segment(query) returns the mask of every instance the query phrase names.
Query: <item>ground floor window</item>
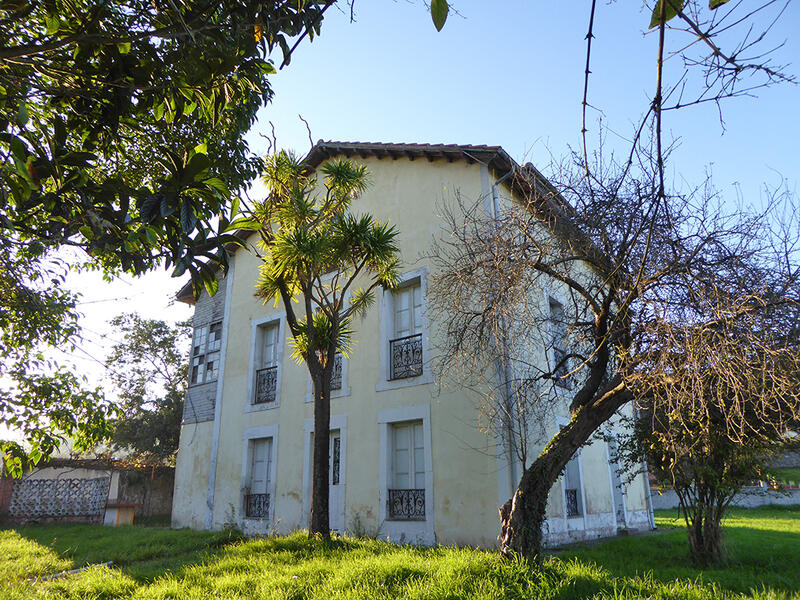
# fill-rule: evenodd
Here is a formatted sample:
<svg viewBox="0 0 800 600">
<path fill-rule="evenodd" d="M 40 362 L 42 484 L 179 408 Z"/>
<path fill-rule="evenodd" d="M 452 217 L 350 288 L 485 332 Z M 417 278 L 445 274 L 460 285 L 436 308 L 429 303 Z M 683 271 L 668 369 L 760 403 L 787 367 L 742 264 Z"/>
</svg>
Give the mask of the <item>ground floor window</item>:
<svg viewBox="0 0 800 600">
<path fill-rule="evenodd" d="M 565 515 L 568 517 L 578 517 L 582 515 L 582 484 L 580 471 L 579 458 L 577 452 L 567 464 L 565 468 L 563 478 L 565 505 Z"/>
<path fill-rule="evenodd" d="M 249 518 L 268 518 L 271 500 L 270 492 L 271 488 L 270 481 L 272 454 L 272 438 L 256 438 L 250 440 L 248 449 L 249 461 L 244 501 L 245 516 Z"/>
<path fill-rule="evenodd" d="M 392 424 L 390 428 L 392 449 L 391 461 L 392 473 L 388 495 L 388 518 L 396 520 L 425 520 L 425 478 L 424 441 L 422 420 Z"/>
</svg>

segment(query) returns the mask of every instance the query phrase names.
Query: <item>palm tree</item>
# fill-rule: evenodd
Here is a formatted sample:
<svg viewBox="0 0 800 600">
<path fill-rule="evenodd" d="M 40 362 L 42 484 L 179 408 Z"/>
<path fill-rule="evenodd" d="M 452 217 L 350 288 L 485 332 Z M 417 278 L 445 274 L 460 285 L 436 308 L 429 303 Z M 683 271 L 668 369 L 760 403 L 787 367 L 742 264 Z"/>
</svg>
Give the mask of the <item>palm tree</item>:
<svg viewBox="0 0 800 600">
<path fill-rule="evenodd" d="M 260 236 L 259 253 L 262 263 L 256 289 L 265 304 L 271 300 L 283 302 L 292 339 L 293 359 L 306 364 L 312 380 L 314 400 L 314 434 L 312 493 L 309 533 L 329 540 L 329 439 L 331 379 L 336 352 L 348 356 L 353 344 L 351 324 L 354 316 L 363 314 L 374 301 L 374 293 L 378 285 L 391 290 L 397 285 L 398 265 L 397 230 L 367 214 L 356 216 L 349 211 L 352 203 L 368 186 L 367 168 L 345 160 L 328 161 L 316 172 L 300 162 L 292 152 L 281 151 L 267 157 L 263 180 L 269 191 L 266 198 L 256 204 L 247 222 L 240 220 L 238 225 L 257 230 Z"/>
</svg>

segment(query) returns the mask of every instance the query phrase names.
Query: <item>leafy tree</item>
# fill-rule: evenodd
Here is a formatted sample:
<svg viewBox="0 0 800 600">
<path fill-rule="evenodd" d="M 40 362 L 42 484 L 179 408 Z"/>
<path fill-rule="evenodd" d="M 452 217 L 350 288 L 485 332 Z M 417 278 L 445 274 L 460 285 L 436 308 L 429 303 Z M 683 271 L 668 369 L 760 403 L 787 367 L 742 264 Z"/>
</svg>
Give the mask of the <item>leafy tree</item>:
<svg viewBox="0 0 800 600">
<path fill-rule="evenodd" d="M 1 374 L 11 381 L 0 407 L 0 422 L 21 430 L 46 454 L 53 446 L 60 430 L 66 435 L 96 425 L 93 435 L 103 433 L 104 408 L 92 411 L 93 399 L 68 373 L 39 357 L 44 346 L 68 344 L 76 332 L 74 300 L 51 281 L 59 250 L 69 246 L 86 254 L 76 261 L 111 274 L 121 271 L 137 274 L 165 265 L 177 275 L 189 271 L 197 289 L 204 285 L 212 294 L 216 288 L 215 268 L 228 265 L 225 244 L 237 240 L 225 231 L 236 209 L 236 193 L 260 171 L 260 160 L 250 152 L 244 137 L 259 110 L 272 96 L 269 77 L 275 70 L 269 53 L 280 47 L 285 65 L 299 41 L 318 35 L 325 12 L 334 0 L 297 2 L 170 0 L 116 0 L 112 2 L 49 0 L 42 2 L 5 2 L 0 5 L 0 234 L 3 246 L 0 276 L 6 289 L 0 298 L 0 318 L 19 327 L 32 322 L 27 341 L 18 329 L 4 337 L 5 358 Z M 14 446 L 15 455 L 24 454 L 20 446 Z"/>
<path fill-rule="evenodd" d="M 19 432 L 27 443 L 7 442 L 0 444 L 3 461 L 0 472 L 5 469 L 14 476 L 20 476 L 31 460 L 35 462 L 53 452 L 63 440 L 62 434 L 73 438 L 75 449 L 87 451 L 110 432 L 106 421 L 109 410 L 100 391 L 87 389 L 85 380 L 46 356 L 44 350 L 47 346 L 74 351 L 79 326 L 75 295 L 63 290 L 63 285 L 67 267 L 58 258 L 48 257 L 42 244 L 30 244 L 15 251 L 9 239 L 0 238 L 0 365 L 0 421 Z"/>
<path fill-rule="evenodd" d="M 648 328 L 648 359 L 628 377 L 646 408 L 627 447 L 637 459 L 644 455 L 659 480 L 673 484 L 688 530 L 690 555 L 700 566 L 724 562 L 726 557 L 720 522 L 735 495 L 749 481 L 760 478 L 770 459 L 792 442 L 800 414 L 800 349 L 796 333 L 800 307 L 794 292 L 778 295 L 782 282 L 747 255 L 738 264 L 735 279 L 715 277 L 711 288 L 707 279 L 692 286 L 692 311 L 684 310 L 681 319 L 653 319 Z M 752 291 L 760 284 L 759 292 Z"/>
<path fill-rule="evenodd" d="M 294 358 L 305 363 L 311 376 L 314 398 L 314 437 L 310 534 L 329 538 L 329 444 L 331 380 L 336 352 L 347 355 L 353 343 L 351 324 L 355 315 L 362 314 L 373 302 L 376 287 L 393 288 L 397 284 L 398 250 L 395 244 L 396 230 L 366 214 L 356 215 L 351 212 L 351 204 L 368 186 L 366 168 L 344 160 L 329 161 L 318 169 L 321 178 L 289 152 L 281 151 L 267 158 L 264 179 L 269 192 L 266 198 L 257 204 L 250 219 L 240 221 L 237 225 L 259 231 L 262 264 L 256 290 L 264 301 L 283 302 L 294 348 Z"/>
<path fill-rule="evenodd" d="M 114 345 L 106 361 L 112 383 L 116 389 L 120 414 L 113 422 L 113 447 L 129 454 L 126 459 L 137 464 L 151 465 L 173 465 L 177 451 L 187 383 L 188 365 L 186 349 L 190 335 L 189 323 L 183 323 L 173 326 L 161 320 L 145 319 L 136 314 L 125 314 L 112 319 L 111 324 L 122 336 L 122 341 Z"/>
</svg>

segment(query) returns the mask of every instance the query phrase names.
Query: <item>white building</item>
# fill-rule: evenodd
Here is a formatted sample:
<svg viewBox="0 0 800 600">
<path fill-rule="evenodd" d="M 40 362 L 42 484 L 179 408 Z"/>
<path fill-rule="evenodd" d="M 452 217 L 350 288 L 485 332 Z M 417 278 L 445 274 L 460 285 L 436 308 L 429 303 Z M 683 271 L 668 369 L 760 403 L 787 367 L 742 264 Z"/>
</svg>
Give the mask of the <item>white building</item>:
<svg viewBox="0 0 800 600">
<path fill-rule="evenodd" d="M 339 357 L 331 403 L 331 440 L 330 515 L 332 529 L 378 535 L 402 542 L 494 546 L 499 529 L 498 508 L 513 494 L 521 469 L 514 459 L 496 451 L 498 441 L 477 430 L 475 405 L 464 390 L 438 389 L 431 370 L 432 336 L 437 335 L 436 324 L 428 322 L 426 293 L 431 268 L 420 256 L 442 228 L 436 205 L 457 190 L 466 198 L 488 198 L 497 189 L 503 202 L 514 202 L 515 190 L 497 179 L 517 166 L 500 147 L 319 142 L 305 160 L 315 169 L 328 158 L 346 156 L 367 166 L 372 184 L 353 206 L 397 227 L 403 264 L 402 283 L 396 293 L 381 292 L 379 301 L 355 327 L 356 344 L 349 360 Z M 174 527 L 219 528 L 233 523 L 249 533 L 286 532 L 307 526 L 310 502 L 313 417 L 310 379 L 305 366 L 294 362 L 287 347 L 288 333 L 282 308 L 263 304 L 253 295 L 259 262 L 255 255 L 239 249 L 233 257 L 229 272 L 213 299 L 204 294 L 196 301 L 191 373 L 177 462 L 173 514 Z M 549 543 L 612 535 L 622 528 L 646 528 L 652 523 L 647 484 L 641 475 L 624 485 L 609 461 L 609 446 L 599 440 L 579 450 L 551 492 L 546 530 Z M 552 310 L 559 310 L 558 299 L 539 289 Z M 195 303 L 187 286 L 180 293 L 181 300 Z M 553 433 L 563 419 L 556 418 L 544 428 Z"/>
</svg>

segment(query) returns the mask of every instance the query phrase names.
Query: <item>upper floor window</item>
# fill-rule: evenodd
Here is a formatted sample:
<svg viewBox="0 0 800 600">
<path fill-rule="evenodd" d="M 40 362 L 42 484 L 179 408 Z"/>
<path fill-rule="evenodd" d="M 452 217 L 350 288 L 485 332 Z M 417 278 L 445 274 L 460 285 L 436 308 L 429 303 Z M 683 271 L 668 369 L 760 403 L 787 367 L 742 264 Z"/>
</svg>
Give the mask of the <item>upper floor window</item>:
<svg viewBox="0 0 800 600">
<path fill-rule="evenodd" d="M 422 340 L 423 318 L 422 313 L 423 307 L 421 286 L 418 279 L 393 293 L 393 336 L 390 342 L 390 380 L 420 376 L 423 372 L 423 363 Z"/>
<path fill-rule="evenodd" d="M 222 336 L 222 322 L 216 322 L 209 325 L 195 328 L 193 334 L 192 357 L 190 380 L 191 385 L 211 382 L 218 379 L 221 342 Z"/>
<path fill-rule="evenodd" d="M 277 398 L 277 386 L 279 325 L 276 321 L 259 327 L 257 332 L 255 364 L 255 394 L 253 404 L 265 404 L 274 403 Z"/>
<path fill-rule="evenodd" d="M 568 360 L 567 339 L 568 334 L 564 308 L 562 304 L 553 298 L 549 298 L 549 307 L 550 333 L 551 343 L 550 347 L 551 353 L 551 369 L 553 369 L 553 375 L 555 384 L 561 387 L 570 389 L 571 385 L 570 379 L 566 376 L 569 372 Z"/>
</svg>

